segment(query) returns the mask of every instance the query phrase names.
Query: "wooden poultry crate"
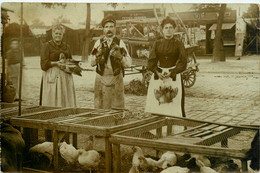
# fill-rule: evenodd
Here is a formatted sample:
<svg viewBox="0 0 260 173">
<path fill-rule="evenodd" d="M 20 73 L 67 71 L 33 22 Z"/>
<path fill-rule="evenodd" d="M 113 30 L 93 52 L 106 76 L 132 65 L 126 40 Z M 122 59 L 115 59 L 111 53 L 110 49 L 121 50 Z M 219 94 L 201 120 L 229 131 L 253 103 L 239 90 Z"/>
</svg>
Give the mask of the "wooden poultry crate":
<svg viewBox="0 0 260 173">
<path fill-rule="evenodd" d="M 113 158 L 114 172 L 121 172 L 121 165 L 120 146 L 121 144 L 128 145 L 152 148 L 156 150 L 165 150 L 182 152 L 187 153 L 194 153 L 201 154 L 206 156 L 236 158 L 242 160 L 242 170 L 246 170 L 247 168 L 246 152 L 247 152 L 249 148 L 243 148 L 242 146 L 238 146 L 235 148 L 228 148 L 228 139 L 237 135 L 242 131 L 248 131 L 253 134 L 257 132 L 257 128 L 236 126 L 222 124 L 203 121 L 194 120 L 180 117 L 178 118 L 161 118 L 160 120 L 146 124 L 133 128 L 118 132 L 111 135 L 110 140 L 113 146 L 114 160 Z M 172 129 L 177 126 L 183 126 L 187 130 L 177 133 L 173 133 Z M 217 145 L 217 143 L 221 143 L 221 147 L 210 146 L 214 144 Z M 249 144 L 252 141 L 248 141 Z M 149 134 L 151 135 L 144 135 Z"/>
<path fill-rule="evenodd" d="M 1 107 L 0 111 L 1 119 L 5 117 L 9 114 L 16 114 L 14 113 L 18 114 L 18 104 L 14 103 L 0 103 L 0 107 Z M 23 110 L 24 110 L 28 108 L 33 108 L 37 106 L 31 106 L 25 105 L 20 108 Z"/>
<path fill-rule="evenodd" d="M 130 121 L 124 118 L 124 112 L 116 110 L 105 110 L 89 109 L 85 110 L 80 108 L 61 108 L 57 109 L 35 113 L 27 114 L 23 116 L 19 117 L 15 117 L 10 120 L 13 125 L 21 127 L 39 129 L 51 130 L 53 142 L 54 158 L 53 162 L 55 171 L 59 170 L 58 169 L 58 142 L 59 144 L 58 134 L 61 132 L 73 133 L 73 145 L 77 148 L 77 134 L 87 134 L 93 136 L 100 136 L 104 138 L 105 148 L 105 162 L 106 172 L 110 173 L 112 168 L 112 148 L 109 139 L 110 135 L 115 132 L 138 126 L 155 121 L 160 119 L 160 117 L 154 116 L 140 120 L 136 120 Z"/>
<path fill-rule="evenodd" d="M 22 106 L 21 109 L 21 115 L 27 114 L 29 113 L 33 113 L 40 112 L 48 110 L 57 109 L 57 107 L 40 106 Z M 13 117 L 18 116 L 18 105 L 15 105 L 15 106 L 10 109 L 10 108 L 1 109 L 1 119 L 6 119 L 4 120 L 11 118 L 9 117 Z"/>
</svg>

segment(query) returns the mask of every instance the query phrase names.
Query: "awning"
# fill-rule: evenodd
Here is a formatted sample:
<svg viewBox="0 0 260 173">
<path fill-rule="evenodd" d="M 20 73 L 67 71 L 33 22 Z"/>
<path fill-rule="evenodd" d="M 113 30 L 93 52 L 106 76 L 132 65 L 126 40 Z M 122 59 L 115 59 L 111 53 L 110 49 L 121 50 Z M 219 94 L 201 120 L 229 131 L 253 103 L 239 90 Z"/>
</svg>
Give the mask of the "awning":
<svg viewBox="0 0 260 173">
<path fill-rule="evenodd" d="M 227 30 L 232 28 L 235 24 L 236 23 L 223 23 L 222 26 L 222 30 Z M 217 26 L 217 24 L 213 24 L 209 29 L 210 30 L 216 30 Z"/>
</svg>

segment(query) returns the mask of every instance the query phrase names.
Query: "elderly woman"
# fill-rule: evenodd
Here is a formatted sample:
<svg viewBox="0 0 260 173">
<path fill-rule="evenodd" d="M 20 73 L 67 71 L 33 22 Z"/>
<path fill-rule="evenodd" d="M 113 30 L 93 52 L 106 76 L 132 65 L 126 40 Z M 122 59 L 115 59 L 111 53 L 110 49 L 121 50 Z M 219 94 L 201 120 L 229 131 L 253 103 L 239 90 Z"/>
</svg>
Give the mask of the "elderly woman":
<svg viewBox="0 0 260 173">
<path fill-rule="evenodd" d="M 65 28 L 61 24 L 55 25 L 52 29 L 52 39 L 43 45 L 41 52 L 41 69 L 43 70 L 42 83 L 42 106 L 69 107 L 76 107 L 76 101 L 74 85 L 73 78 L 72 74 L 63 71 L 64 65 L 59 61 L 62 59 L 70 59 L 72 58 L 70 50 L 68 46 L 62 40 L 63 36 L 65 32 Z"/>
<path fill-rule="evenodd" d="M 147 98 L 146 107 L 145 111 L 147 112 L 167 115 L 185 117 L 184 108 L 184 89 L 180 73 L 186 69 L 187 62 L 186 58 L 185 49 L 183 43 L 177 39 L 174 38 L 174 33 L 176 25 L 174 21 L 168 17 L 162 21 L 161 25 L 164 38 L 156 41 L 153 46 L 148 62 L 148 69 L 154 73 L 152 77 L 149 85 Z"/>
</svg>

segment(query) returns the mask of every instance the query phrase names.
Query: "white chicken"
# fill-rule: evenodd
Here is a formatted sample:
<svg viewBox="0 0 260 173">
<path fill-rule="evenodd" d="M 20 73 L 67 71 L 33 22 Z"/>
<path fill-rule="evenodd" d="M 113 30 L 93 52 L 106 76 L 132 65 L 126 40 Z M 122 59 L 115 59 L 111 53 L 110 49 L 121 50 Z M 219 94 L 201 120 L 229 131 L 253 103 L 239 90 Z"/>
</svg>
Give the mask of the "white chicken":
<svg viewBox="0 0 260 173">
<path fill-rule="evenodd" d="M 201 160 L 197 160 L 196 158 L 196 163 L 200 168 L 200 172 L 203 173 L 218 173 L 216 171 L 211 168 L 204 165 L 204 164 Z"/>
<path fill-rule="evenodd" d="M 174 167 L 170 167 L 160 172 L 163 173 L 188 173 L 189 171 L 189 169 L 188 168 L 184 168 L 177 166 L 172 166 Z"/>
<path fill-rule="evenodd" d="M 62 158 L 65 159 L 68 164 L 74 164 L 77 160 L 79 155 L 79 151 L 74 147 L 70 144 L 67 144 L 64 140 L 64 142 L 60 144 L 60 151 L 59 149 Z"/>
<path fill-rule="evenodd" d="M 93 150 L 85 151 L 87 150 L 81 149 L 79 151 L 78 161 L 82 168 L 82 169 L 86 170 L 90 170 L 91 173 L 91 169 L 94 168 L 98 167 L 99 164 L 101 160 L 101 156 L 97 151 Z"/>
<path fill-rule="evenodd" d="M 191 158 L 195 158 L 196 160 L 196 164 L 199 166 L 197 162 L 198 162 L 199 159 L 206 167 L 211 167 L 211 163 L 209 159 L 206 157 L 202 155 L 198 154 L 191 154 Z"/>
<path fill-rule="evenodd" d="M 158 168 L 157 161 L 151 158 L 146 158 L 142 156 L 139 157 L 140 163 L 139 167 L 142 171 L 143 170 L 147 171 L 150 170 L 154 171 Z"/>
<path fill-rule="evenodd" d="M 158 167 L 163 168 L 161 169 L 165 169 L 169 166 L 168 165 L 172 166 L 176 164 L 177 160 L 177 157 L 175 153 L 171 151 L 166 151 L 168 152 L 165 152 L 157 162 Z"/>
<path fill-rule="evenodd" d="M 50 161 L 50 162 L 52 161 L 53 153 L 53 142 L 44 142 L 40 144 L 38 144 L 34 146 L 29 149 L 29 152 L 36 152 L 41 153 L 47 157 Z"/>
<path fill-rule="evenodd" d="M 132 160 L 132 166 L 129 172 L 130 173 L 130 172 L 133 173 L 137 173 L 139 172 L 138 168 L 139 170 L 140 163 L 141 163 L 139 158 L 141 157 L 145 157 L 144 156 L 142 149 L 140 147 L 134 146 L 136 147 L 133 147 L 134 154 Z"/>
</svg>

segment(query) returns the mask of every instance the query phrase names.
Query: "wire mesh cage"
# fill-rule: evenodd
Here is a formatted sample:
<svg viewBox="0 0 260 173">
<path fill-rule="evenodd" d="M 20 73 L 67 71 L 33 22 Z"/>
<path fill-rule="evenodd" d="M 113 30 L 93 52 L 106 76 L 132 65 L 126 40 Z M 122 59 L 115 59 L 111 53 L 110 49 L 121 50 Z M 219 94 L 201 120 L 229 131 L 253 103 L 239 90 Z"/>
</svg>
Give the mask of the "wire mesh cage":
<svg viewBox="0 0 260 173">
<path fill-rule="evenodd" d="M 49 110 L 58 109 L 54 107 L 40 106 L 22 106 L 21 109 L 21 115 L 32 113 L 35 113 Z M 1 119 L 7 120 L 11 117 L 19 116 L 18 115 L 18 109 L 17 107 L 13 107 L 13 109 L 8 111 L 1 112 Z"/>
<path fill-rule="evenodd" d="M 163 118 L 160 120 L 112 134 L 110 140 L 113 144 L 114 162 L 114 166 L 115 172 L 127 172 L 133 169 L 134 156 L 140 149 L 139 153 L 143 153 L 141 158 L 137 159 L 139 172 L 145 169 L 145 171 L 159 172 L 163 171 L 162 167 L 157 165 L 163 153 L 174 151 L 176 155 L 181 161 L 170 166 L 179 166 L 187 168 L 193 171 L 200 171 L 201 165 L 195 162 L 200 158 L 204 157 L 212 163 L 211 167 L 218 171 L 222 172 L 218 166 L 225 165 L 227 169 L 229 162 L 239 161 L 238 166 L 235 171 L 247 170 L 247 166 L 246 155 L 250 147 L 251 142 L 257 131 L 255 128 L 238 127 L 221 124 L 210 123 L 206 122 L 171 118 Z M 128 153 L 131 157 L 126 158 L 125 148 L 132 148 L 132 153 Z M 193 157 L 194 167 L 188 165 Z M 189 157 L 188 161 L 182 161 L 183 157 Z M 148 158 L 150 159 L 143 159 L 142 157 Z M 186 165 L 181 165 L 186 162 Z"/>
<path fill-rule="evenodd" d="M 52 131 L 51 135 L 53 144 L 53 166 L 50 167 L 57 171 L 60 171 L 67 166 L 71 166 L 62 161 L 58 150 L 61 143 L 64 139 L 68 143 L 72 143 L 76 148 L 91 149 L 97 150 L 101 155 L 102 162 L 98 169 L 101 172 L 111 172 L 111 167 L 112 159 L 111 155 L 112 151 L 111 146 L 109 142 L 109 138 L 112 133 L 130 128 L 135 127 L 158 120 L 161 117 L 153 116 L 148 116 L 141 119 L 131 117 L 132 115 L 128 112 L 121 110 L 100 110 L 84 108 L 58 108 L 56 109 L 43 111 L 34 113 L 24 114 L 23 116 L 11 118 L 11 123 L 16 126 L 24 127 L 26 129 L 37 129 L 42 132 L 45 132 L 41 129 Z M 76 165 L 72 171 L 80 171 Z M 31 135 L 33 130 L 28 130 Z M 33 137 L 29 137 L 31 143 Z M 47 166 L 42 168 L 46 171 Z"/>
</svg>

